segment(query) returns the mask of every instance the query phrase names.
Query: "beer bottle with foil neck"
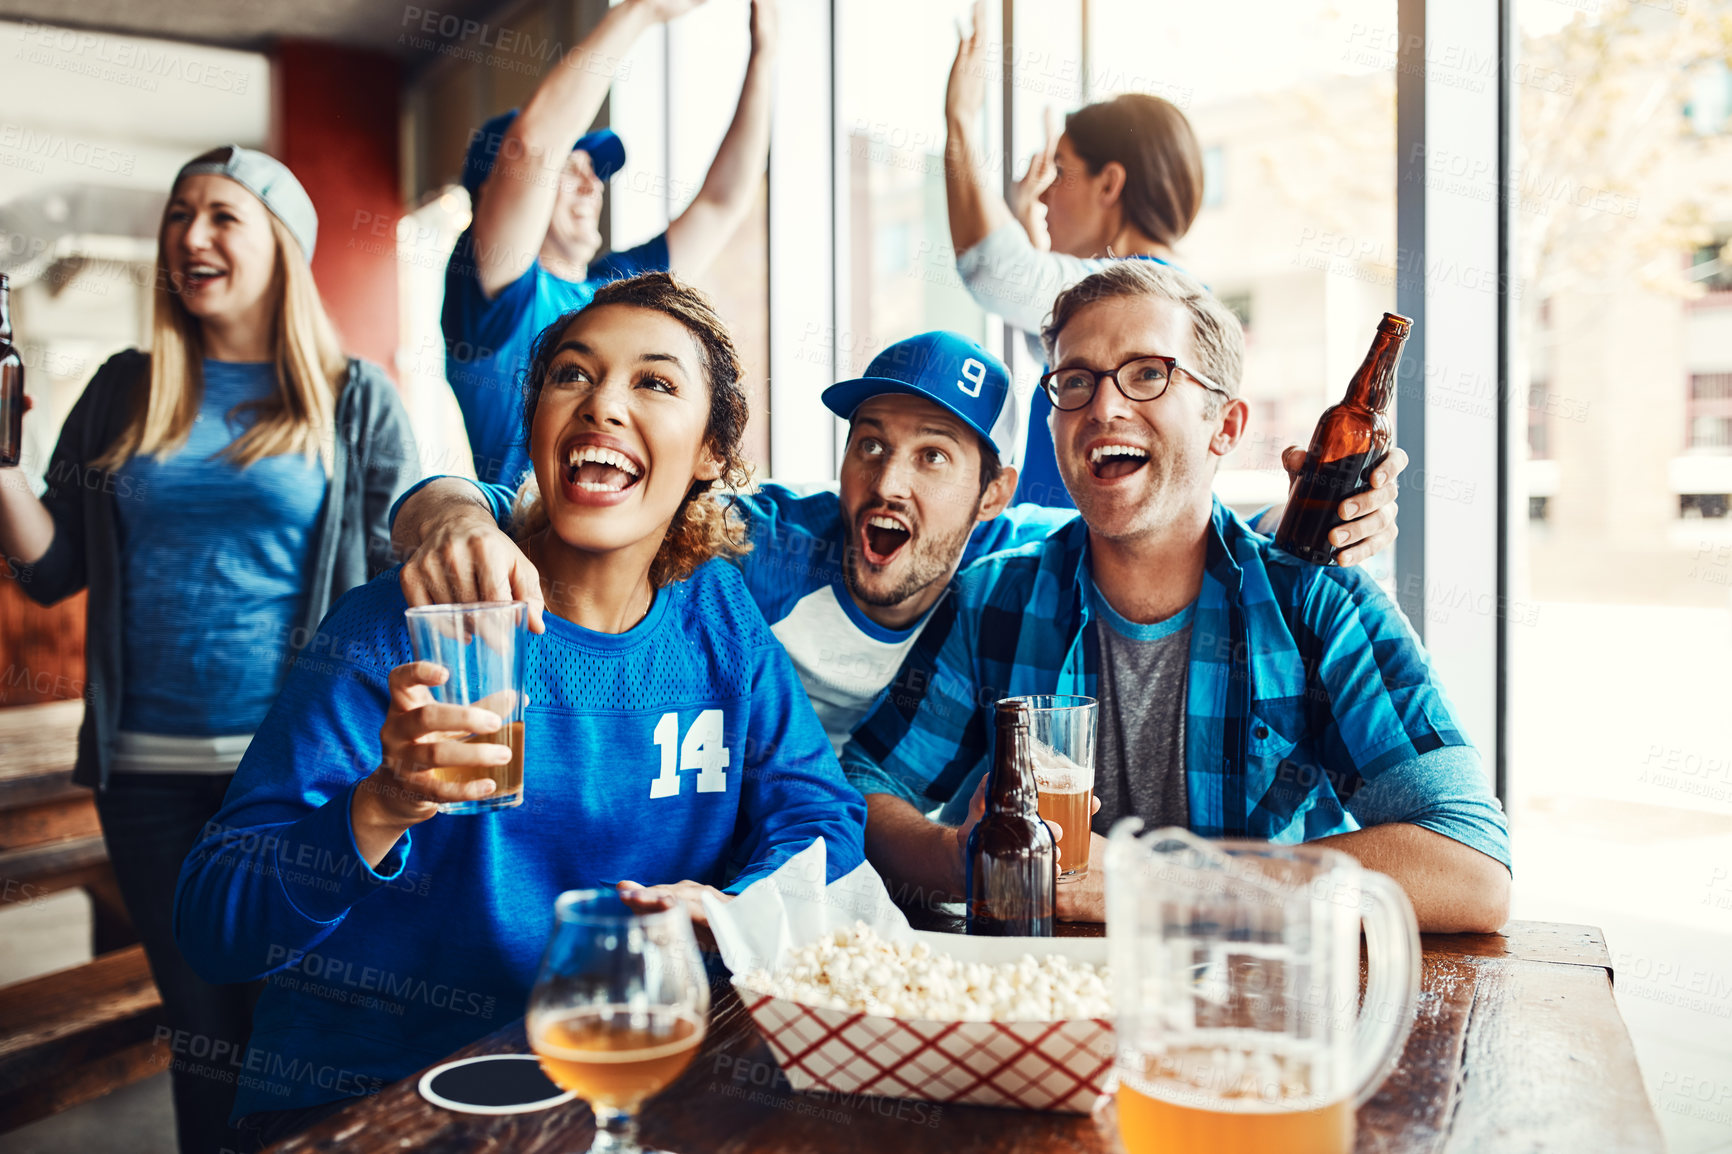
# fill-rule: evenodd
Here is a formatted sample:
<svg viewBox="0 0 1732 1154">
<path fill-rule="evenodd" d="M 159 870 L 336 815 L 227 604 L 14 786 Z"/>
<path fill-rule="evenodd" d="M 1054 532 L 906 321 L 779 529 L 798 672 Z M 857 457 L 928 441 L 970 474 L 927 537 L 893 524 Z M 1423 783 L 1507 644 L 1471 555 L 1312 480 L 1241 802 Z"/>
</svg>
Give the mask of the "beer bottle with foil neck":
<svg viewBox="0 0 1732 1154">
<path fill-rule="evenodd" d="M 1058 858 L 1052 831 L 1039 816 L 1028 706 L 1020 700 L 1000 700 L 995 709 L 996 744 L 987 787 L 984 814 L 967 839 L 967 933 L 998 936 L 1053 936 Z"/>
<path fill-rule="evenodd" d="M 10 282 L 7 276 L 0 274 L 0 467 L 17 467 L 22 460 L 22 424 L 24 409 L 24 365 L 18 350 L 13 346 L 10 313 Z"/>
<path fill-rule="evenodd" d="M 1295 481 L 1275 538 L 1275 545 L 1302 560 L 1322 565 L 1333 562 L 1337 549 L 1329 540 L 1330 533 L 1341 524 L 1338 508 L 1347 497 L 1369 490 L 1372 473 L 1387 457 L 1394 437 L 1387 412 L 1394 395 L 1401 351 L 1413 321 L 1397 314 L 1385 313 L 1364 361 L 1353 376 L 1343 400 L 1325 411 L 1316 425 L 1303 467 Z"/>
</svg>

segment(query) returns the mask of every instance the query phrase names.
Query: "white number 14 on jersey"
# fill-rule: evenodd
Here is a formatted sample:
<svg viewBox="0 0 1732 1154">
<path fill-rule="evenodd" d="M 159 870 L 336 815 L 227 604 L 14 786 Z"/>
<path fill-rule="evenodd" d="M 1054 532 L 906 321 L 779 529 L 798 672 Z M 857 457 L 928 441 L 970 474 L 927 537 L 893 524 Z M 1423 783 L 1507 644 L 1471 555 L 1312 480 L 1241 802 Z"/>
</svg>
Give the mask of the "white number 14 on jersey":
<svg viewBox="0 0 1732 1154">
<path fill-rule="evenodd" d="M 681 772 L 697 769 L 697 792 L 726 792 L 725 770 L 729 763 L 729 752 L 724 743 L 723 710 L 709 709 L 701 712 L 692 723 L 682 742 L 678 740 L 678 713 L 669 712 L 662 715 L 653 732 L 653 740 L 660 753 L 659 775 L 651 782 L 650 797 L 654 799 L 675 796 L 681 792 L 681 779 L 676 771 L 675 744 L 679 744 L 677 769 Z"/>
</svg>

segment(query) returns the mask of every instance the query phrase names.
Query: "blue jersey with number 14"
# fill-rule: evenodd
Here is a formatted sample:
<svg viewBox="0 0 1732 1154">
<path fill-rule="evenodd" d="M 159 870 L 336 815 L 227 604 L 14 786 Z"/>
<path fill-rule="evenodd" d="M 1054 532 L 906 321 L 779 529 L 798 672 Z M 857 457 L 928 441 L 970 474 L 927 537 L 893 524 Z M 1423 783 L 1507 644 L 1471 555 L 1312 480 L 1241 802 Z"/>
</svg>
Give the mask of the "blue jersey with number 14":
<svg viewBox="0 0 1732 1154">
<path fill-rule="evenodd" d="M 715 560 L 657 594 L 645 620 L 621 635 L 595 633 L 548 612 L 546 633 L 528 636 L 523 805 L 482 815 L 438 815 L 413 827 L 374 869 L 359 857 L 349 820 L 353 788 L 379 764 L 389 670 L 412 659 L 395 569 L 341 599 L 301 655 L 249 748 L 222 808 L 184 865 L 176 902 L 176 931 L 183 953 L 209 981 L 235 982 L 270 976 L 256 1011 L 252 1050 L 262 1068 L 240 1083 L 236 1114 L 318 1104 L 402 1077 L 522 1015 L 559 893 L 629 879 L 646 885 L 691 880 L 736 892 L 823 836 L 832 880 L 858 865 L 863 857 L 864 802 L 846 780 L 795 674 L 732 565 Z M 349 1071 L 346 1087 L 300 1076 L 309 1068 Z"/>
</svg>

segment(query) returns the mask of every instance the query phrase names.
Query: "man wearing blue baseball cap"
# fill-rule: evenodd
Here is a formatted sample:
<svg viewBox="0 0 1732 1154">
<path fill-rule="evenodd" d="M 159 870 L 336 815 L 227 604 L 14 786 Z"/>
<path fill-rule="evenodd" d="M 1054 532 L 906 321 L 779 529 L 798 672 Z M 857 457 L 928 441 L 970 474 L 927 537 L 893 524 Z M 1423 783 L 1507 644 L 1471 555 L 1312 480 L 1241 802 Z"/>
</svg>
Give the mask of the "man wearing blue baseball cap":
<svg viewBox="0 0 1732 1154">
<path fill-rule="evenodd" d="M 525 106 L 489 120 L 472 135 L 461 178 L 472 199 L 472 224 L 459 240 L 448 263 L 442 320 L 447 376 L 463 413 L 478 477 L 515 486 L 529 466 L 523 438 L 521 375 L 533 336 L 553 319 L 588 302 L 598 284 L 646 271 L 672 269 L 688 276 L 701 272 L 720 252 L 754 201 L 767 162 L 776 28 L 775 0 L 752 0 L 751 52 L 736 112 L 698 193 L 665 232 L 640 245 L 595 259 L 604 242 L 598 225 L 606 181 L 626 163 L 623 141 L 608 128 L 585 134 L 608 91 L 613 68 L 645 29 L 686 13 L 704 0 L 627 0 L 609 9 L 592 31 L 547 73 Z"/>
</svg>

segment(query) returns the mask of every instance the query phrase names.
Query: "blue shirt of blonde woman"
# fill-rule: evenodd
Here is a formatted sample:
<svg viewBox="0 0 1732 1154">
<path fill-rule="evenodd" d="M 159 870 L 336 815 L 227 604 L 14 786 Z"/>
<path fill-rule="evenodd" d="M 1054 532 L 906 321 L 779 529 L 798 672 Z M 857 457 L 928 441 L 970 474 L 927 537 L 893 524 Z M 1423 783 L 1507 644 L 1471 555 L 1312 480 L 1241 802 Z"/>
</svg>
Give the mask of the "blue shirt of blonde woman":
<svg viewBox="0 0 1732 1154">
<path fill-rule="evenodd" d="M 299 620 L 306 597 L 308 560 L 328 484 L 319 458 L 298 453 L 265 457 L 242 469 L 221 454 L 256 419 L 253 403 L 269 399 L 277 389 L 275 363 L 233 363 L 206 359 L 203 363 L 203 398 L 186 443 L 165 458 L 137 454 L 118 470 L 116 510 L 120 530 L 123 688 L 119 729 L 129 732 L 189 736 L 248 734 L 262 721 L 280 685 L 291 631 Z"/>
</svg>

